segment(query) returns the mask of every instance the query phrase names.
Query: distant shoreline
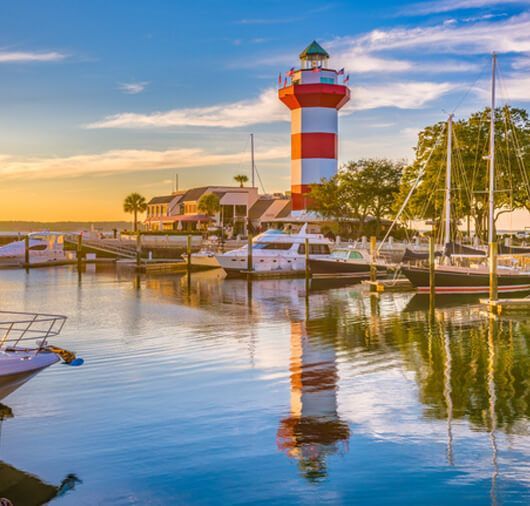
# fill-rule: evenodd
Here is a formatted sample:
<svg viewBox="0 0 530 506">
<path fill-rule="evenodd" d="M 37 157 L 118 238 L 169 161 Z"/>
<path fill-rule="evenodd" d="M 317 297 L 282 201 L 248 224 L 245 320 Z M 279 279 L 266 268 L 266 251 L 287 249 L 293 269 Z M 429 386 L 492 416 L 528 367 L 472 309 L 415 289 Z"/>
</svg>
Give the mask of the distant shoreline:
<svg viewBox="0 0 530 506">
<path fill-rule="evenodd" d="M 47 222 L 31 221 L 13 220 L 11 221 L 0 221 L 0 233 L 11 232 L 22 232 L 41 231 L 46 230 L 62 232 L 88 231 L 92 230 L 106 231 L 132 229 L 132 222 L 124 221 L 65 221 Z"/>
</svg>

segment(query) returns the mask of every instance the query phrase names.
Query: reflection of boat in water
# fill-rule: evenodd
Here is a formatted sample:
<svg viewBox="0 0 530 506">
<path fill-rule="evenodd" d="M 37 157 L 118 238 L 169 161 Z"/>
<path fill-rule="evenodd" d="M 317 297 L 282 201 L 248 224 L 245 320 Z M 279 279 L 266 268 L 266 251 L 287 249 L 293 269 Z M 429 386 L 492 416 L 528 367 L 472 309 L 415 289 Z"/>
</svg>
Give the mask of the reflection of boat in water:
<svg viewBox="0 0 530 506">
<path fill-rule="evenodd" d="M 29 258 L 30 263 L 41 263 L 61 261 L 65 259 L 64 244 L 64 238 L 62 234 L 50 232 L 44 232 L 40 233 L 30 233 L 28 236 Z M 19 266 L 25 262 L 25 240 L 18 240 L 0 247 L 0 266 Z"/>
<path fill-rule="evenodd" d="M 38 506 L 47 504 L 54 499 L 63 495 L 74 488 L 76 484 L 81 482 L 76 475 L 72 474 L 67 475 L 60 485 L 57 486 L 46 483 L 38 477 L 16 468 L 10 464 L 0 461 L 0 504 L 5 505 L 22 506 Z M 10 408 L 4 405 L 0 404 L 0 428 L 5 419 L 13 418 L 13 414 Z"/>
<path fill-rule="evenodd" d="M 2 335 L 0 339 L 0 400 L 6 397 L 44 369 L 56 363 L 62 359 L 71 365 L 81 365 L 82 359 L 76 359 L 75 354 L 48 344 L 48 338 L 59 335 L 66 320 L 65 316 L 34 313 L 8 312 L 0 311 L 0 331 Z"/>
<path fill-rule="evenodd" d="M 332 243 L 321 234 L 311 234 L 306 232 L 308 225 L 304 225 L 297 234 L 289 234 L 279 230 L 268 230 L 256 236 L 252 244 L 252 266 L 254 271 L 262 273 L 264 272 L 288 274 L 293 273 L 304 273 L 306 264 L 305 241 L 309 241 L 309 258 L 322 258 L 330 253 Z M 248 248 L 245 246 L 217 256 L 216 257 L 219 263 L 228 275 L 239 276 L 242 272 L 247 270 L 248 258 Z"/>
<path fill-rule="evenodd" d="M 338 378 L 335 349 L 333 343 L 324 344 L 315 342 L 307 335 L 305 325 L 301 322 L 291 322 L 291 411 L 289 416 L 281 420 L 277 435 L 277 444 L 280 450 L 298 461 L 301 470 L 305 477 L 311 480 L 318 480 L 326 475 L 326 457 L 339 451 L 339 443 L 349 440 L 349 425 L 338 416 L 337 387 Z"/>
<path fill-rule="evenodd" d="M 339 275 L 345 275 L 362 279 L 367 279 L 370 275 L 370 264 L 371 262 L 369 254 L 366 249 L 340 248 L 336 248 L 331 254 L 324 257 L 309 259 L 310 270 L 313 277 L 335 277 Z M 387 269 L 385 265 L 377 265 L 377 275 L 386 275 Z"/>
</svg>

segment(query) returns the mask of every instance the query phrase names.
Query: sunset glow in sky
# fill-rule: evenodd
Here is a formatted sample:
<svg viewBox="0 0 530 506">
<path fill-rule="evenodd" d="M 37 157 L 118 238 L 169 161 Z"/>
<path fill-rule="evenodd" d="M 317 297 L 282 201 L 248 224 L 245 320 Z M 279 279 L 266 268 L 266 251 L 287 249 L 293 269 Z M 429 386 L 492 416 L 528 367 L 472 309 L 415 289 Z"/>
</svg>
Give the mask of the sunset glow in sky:
<svg viewBox="0 0 530 506">
<path fill-rule="evenodd" d="M 315 38 L 331 53 L 331 65 L 349 73 L 352 99 L 340 114 L 340 162 L 371 156 L 412 159 L 417 132 L 428 124 L 442 120 L 455 109 L 457 119 L 486 106 L 491 51 L 500 53 L 500 101 L 528 108 L 530 104 L 530 0 L 458 0 L 411 2 L 384 0 L 373 2 L 293 0 L 175 2 L 168 0 L 130 0 L 126 2 L 60 0 L 0 2 L 0 220 L 123 220 L 122 199 L 133 190 L 149 196 L 171 192 L 176 172 L 182 188 L 204 184 L 232 184 L 233 175 L 250 171 L 249 132 L 255 132 L 257 167 L 267 193 L 289 189 L 289 111 L 277 100 L 277 77 L 298 63 L 298 53 Z M 530 225 L 528 214 L 520 214 L 516 223 Z"/>
</svg>

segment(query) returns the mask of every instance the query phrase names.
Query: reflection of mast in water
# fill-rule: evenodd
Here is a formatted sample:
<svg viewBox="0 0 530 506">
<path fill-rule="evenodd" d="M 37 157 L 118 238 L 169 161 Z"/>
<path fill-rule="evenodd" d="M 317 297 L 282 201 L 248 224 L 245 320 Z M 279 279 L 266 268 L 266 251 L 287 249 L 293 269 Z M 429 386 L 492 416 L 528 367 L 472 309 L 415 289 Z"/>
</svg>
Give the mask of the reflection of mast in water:
<svg viewBox="0 0 530 506">
<path fill-rule="evenodd" d="M 498 454 L 497 448 L 496 433 L 497 420 L 495 408 L 496 408 L 496 399 L 495 380 L 494 376 L 495 370 L 495 350 L 494 346 L 495 332 L 495 321 L 490 317 L 488 331 L 488 390 L 489 404 L 490 426 L 490 444 L 492 452 L 492 472 L 490 496 L 491 496 L 491 505 L 497 506 L 497 497 L 496 492 L 499 470 L 497 454 Z"/>
<path fill-rule="evenodd" d="M 454 464 L 453 455 L 453 443 L 452 424 L 453 412 L 452 389 L 451 383 L 452 375 L 452 361 L 450 345 L 450 338 L 449 333 L 446 329 L 443 334 L 444 338 L 444 353 L 445 357 L 444 366 L 444 396 L 447 412 L 447 456 L 448 464 L 452 466 Z"/>
<path fill-rule="evenodd" d="M 332 343 L 326 344 L 318 343 L 307 336 L 304 322 L 291 322 L 291 390 L 290 415 L 281 421 L 277 436 L 278 448 L 299 461 L 299 466 L 304 476 L 310 480 L 317 480 L 326 476 L 326 457 L 337 452 L 339 448 L 338 443 L 347 441 L 349 437 L 349 425 L 339 418 L 337 401 L 338 379 L 335 348 Z"/>
</svg>

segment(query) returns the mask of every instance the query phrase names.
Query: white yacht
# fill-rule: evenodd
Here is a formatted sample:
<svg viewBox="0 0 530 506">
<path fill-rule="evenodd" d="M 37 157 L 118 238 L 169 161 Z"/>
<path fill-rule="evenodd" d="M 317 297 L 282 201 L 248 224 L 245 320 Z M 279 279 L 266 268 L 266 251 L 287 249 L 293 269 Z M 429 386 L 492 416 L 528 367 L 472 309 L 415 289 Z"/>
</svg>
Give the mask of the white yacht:
<svg viewBox="0 0 530 506">
<path fill-rule="evenodd" d="M 64 243 L 64 237 L 61 233 L 47 232 L 33 233 L 28 234 L 29 242 L 29 259 L 30 263 L 42 263 L 65 260 Z M 0 247 L 0 266 L 19 266 L 25 262 L 25 239 L 15 241 Z"/>
<path fill-rule="evenodd" d="M 310 259 L 325 257 L 330 254 L 332 242 L 320 234 L 311 234 L 306 232 L 308 225 L 304 225 L 298 233 L 291 234 L 280 230 L 270 229 L 255 237 L 252 244 L 252 267 L 255 272 L 265 272 L 291 274 L 304 272 L 306 265 L 305 244 L 306 238 L 309 243 L 309 255 Z M 216 259 L 228 275 L 240 276 L 247 270 L 248 250 L 247 245 L 220 255 L 216 255 Z"/>
<path fill-rule="evenodd" d="M 44 314 L 0 311 L 0 400 L 6 397 L 44 369 L 56 363 L 62 359 L 70 365 L 80 365 L 84 362 L 71 352 L 51 345 L 47 341 L 49 337 L 57 336 L 61 331 L 66 320 L 66 316 Z"/>
</svg>

